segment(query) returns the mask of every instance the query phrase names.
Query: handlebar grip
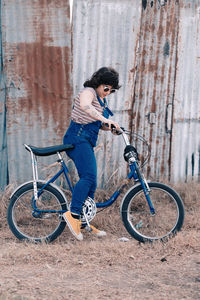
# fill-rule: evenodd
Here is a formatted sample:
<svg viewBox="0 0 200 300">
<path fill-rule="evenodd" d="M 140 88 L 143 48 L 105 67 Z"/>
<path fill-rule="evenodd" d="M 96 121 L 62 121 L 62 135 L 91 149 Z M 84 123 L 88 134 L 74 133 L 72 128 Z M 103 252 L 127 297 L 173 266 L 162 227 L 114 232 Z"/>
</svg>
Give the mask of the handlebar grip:
<svg viewBox="0 0 200 300">
<path fill-rule="evenodd" d="M 120 127 L 122 131 L 116 130 L 116 126 L 113 124 L 111 124 L 111 131 L 115 130 L 115 133 L 118 135 L 123 134 L 121 133 L 125 130 L 124 129 L 123 127 Z M 109 127 L 109 124 L 108 123 L 104 123 L 104 126 Z"/>
<path fill-rule="evenodd" d="M 111 124 L 111 129 L 115 129 L 116 128 L 114 124 Z M 109 124 L 108 123 L 104 123 L 105 126 L 108 127 L 109 127 Z"/>
</svg>

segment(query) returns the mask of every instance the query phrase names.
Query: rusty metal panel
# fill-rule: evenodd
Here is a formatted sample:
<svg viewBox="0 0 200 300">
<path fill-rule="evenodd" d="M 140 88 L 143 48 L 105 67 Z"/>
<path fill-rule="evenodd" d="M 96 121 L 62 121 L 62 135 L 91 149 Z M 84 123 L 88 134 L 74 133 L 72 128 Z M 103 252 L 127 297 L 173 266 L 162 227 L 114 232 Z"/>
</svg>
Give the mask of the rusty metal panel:
<svg viewBox="0 0 200 300">
<path fill-rule="evenodd" d="M 9 163 L 9 178 L 10 182 L 16 181 L 20 182 L 30 178 L 31 174 L 29 169 L 30 163 L 30 158 L 24 149 L 23 143 L 32 144 L 36 146 L 48 146 L 62 143 L 62 138 L 69 122 L 71 111 L 72 100 L 71 65 L 71 36 L 70 13 L 69 1 L 63 0 L 52 1 L 40 0 L 29 1 L 23 0 L 2 0 L 2 24 L 3 56 L 4 72 L 6 76 L 7 100 L 6 98 L 7 114 L 7 136 Z M 48 158 L 49 163 L 52 160 Z"/>
<path fill-rule="evenodd" d="M 115 115 L 113 119 L 117 121 L 126 128 L 130 126 L 129 118 L 132 109 L 133 89 L 136 71 L 135 64 L 140 29 L 141 7 L 140 1 L 120 0 L 73 0 L 73 84 L 74 96 L 81 89 L 85 80 L 89 77 L 99 68 L 105 66 L 112 66 L 119 72 L 120 76 L 121 89 L 114 95 L 108 96 L 108 101 L 111 109 Z M 103 186 L 116 170 L 119 179 L 126 171 L 126 165 L 123 161 L 123 144 L 122 137 L 113 137 L 111 133 L 107 133 L 101 132 L 99 139 L 99 145 L 97 153 L 98 173 L 98 182 L 100 186 Z"/>
<path fill-rule="evenodd" d="M 147 169 L 148 177 L 161 180 L 163 177 L 168 179 L 170 175 L 170 158 L 171 124 L 174 90 L 175 70 L 176 70 L 178 29 L 179 7 L 178 1 L 142 1 L 142 10 L 139 46 L 136 64 L 137 68 L 132 107 L 131 118 L 132 126 L 132 130 L 137 132 L 148 139 L 151 146 L 151 159 Z"/>
<path fill-rule="evenodd" d="M 1 69 L 0 82 L 0 189 L 4 189 L 4 188 L 8 183 L 8 164 L 7 149 L 7 145 L 6 126 L 6 93 L 4 77 L 3 71 Z"/>
<path fill-rule="evenodd" d="M 179 33 L 178 46 L 178 57 L 175 92 L 173 124 L 172 149 L 172 154 L 173 160 L 171 168 L 172 170 L 172 177 L 175 182 L 180 181 L 188 181 L 192 179 L 196 181 L 200 179 L 200 100 L 200 51 L 200 0 L 182 0 L 180 4 Z"/>
<path fill-rule="evenodd" d="M 8 183 L 8 165 L 7 150 L 7 146 L 6 125 L 6 94 L 5 81 L 5 77 L 3 71 L 3 61 L 2 44 L 1 23 L 1 17 L 0 19 L 0 189 L 3 189 Z M 0 13 L 1 11 L 1 0 L 0 2 Z"/>
<path fill-rule="evenodd" d="M 1 18 L 2 48 L 0 52 L 1 58 L 0 141 L 1 161 L 0 170 L 3 175 L 0 182 L 1 186 L 6 184 L 9 176 L 9 182 L 16 181 L 20 182 L 31 178 L 30 161 L 29 154 L 24 150 L 23 143 L 45 146 L 62 143 L 62 137 L 69 123 L 71 113 L 72 99 L 82 87 L 83 82 L 101 66 L 113 66 L 119 73 L 122 87 L 116 94 L 109 97 L 110 107 L 115 114 L 114 119 L 126 128 L 147 138 L 151 146 L 151 160 L 146 170 L 148 177 L 156 179 L 166 178 L 176 181 L 194 179 L 199 179 L 200 169 L 200 149 L 199 130 L 200 110 L 198 101 L 200 93 L 199 78 L 200 37 L 199 32 L 200 0 L 177 1 L 163 0 L 144 1 L 130 0 L 73 0 L 72 28 L 70 22 L 70 1 L 62 0 L 53 1 L 41 0 L 28 1 L 24 0 L 2 0 L 1 5 Z M 115 137 L 110 134 L 101 132 L 99 139 L 99 146 L 97 147 L 98 179 L 99 186 L 104 186 L 115 173 L 119 180 L 126 172 L 126 165 L 123 161 L 123 143 L 121 137 Z M 53 160 L 49 157 L 42 162 Z M 71 37 L 71 27 L 74 33 Z"/>
</svg>

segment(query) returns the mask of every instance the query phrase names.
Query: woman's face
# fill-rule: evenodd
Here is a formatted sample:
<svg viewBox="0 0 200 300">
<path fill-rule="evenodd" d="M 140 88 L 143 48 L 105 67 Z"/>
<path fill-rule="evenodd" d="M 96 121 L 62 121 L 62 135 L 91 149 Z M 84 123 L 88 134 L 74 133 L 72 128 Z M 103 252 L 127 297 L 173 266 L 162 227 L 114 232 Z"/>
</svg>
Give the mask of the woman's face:
<svg viewBox="0 0 200 300">
<path fill-rule="evenodd" d="M 115 90 L 111 87 L 113 86 L 109 85 L 101 84 L 96 90 L 97 93 L 99 97 L 104 98 L 108 95 L 114 92 Z"/>
</svg>

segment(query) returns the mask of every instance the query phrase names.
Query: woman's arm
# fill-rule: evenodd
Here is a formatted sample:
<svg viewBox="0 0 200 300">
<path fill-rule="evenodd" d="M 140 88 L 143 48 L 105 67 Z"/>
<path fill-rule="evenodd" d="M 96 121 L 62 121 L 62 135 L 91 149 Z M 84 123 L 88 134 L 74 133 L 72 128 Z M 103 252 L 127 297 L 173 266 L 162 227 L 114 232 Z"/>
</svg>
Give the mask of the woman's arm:
<svg viewBox="0 0 200 300">
<path fill-rule="evenodd" d="M 80 107 L 83 111 L 87 113 L 96 120 L 98 120 L 104 123 L 107 123 L 108 125 L 108 130 L 111 130 L 111 124 L 112 124 L 119 130 L 120 128 L 117 122 L 112 121 L 105 118 L 102 114 L 98 112 L 92 104 L 92 103 L 94 96 L 92 92 L 88 90 L 84 90 L 80 95 Z"/>
</svg>

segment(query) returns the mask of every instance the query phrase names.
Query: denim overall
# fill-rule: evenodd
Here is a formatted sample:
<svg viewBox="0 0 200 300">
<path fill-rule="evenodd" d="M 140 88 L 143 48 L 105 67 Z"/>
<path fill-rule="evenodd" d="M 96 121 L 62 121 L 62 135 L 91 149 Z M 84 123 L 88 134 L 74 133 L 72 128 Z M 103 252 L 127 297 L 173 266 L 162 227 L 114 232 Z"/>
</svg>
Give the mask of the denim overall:
<svg viewBox="0 0 200 300">
<path fill-rule="evenodd" d="M 85 124 L 81 124 L 71 121 L 70 125 L 63 139 L 63 144 L 74 144 L 75 148 L 66 152 L 68 156 L 72 159 L 77 169 L 79 177 L 79 180 L 76 184 L 73 191 L 71 205 L 71 212 L 80 215 L 82 211 L 82 206 L 85 200 L 88 196 L 94 199 L 94 195 L 97 185 L 97 170 L 96 159 L 94 153 L 94 149 L 98 136 L 99 130 L 102 124 L 101 121 L 95 121 L 91 123 Z M 102 102 L 99 97 L 97 97 L 99 102 L 101 106 L 104 106 L 104 109 L 103 114 L 105 118 L 109 118 L 109 115 L 113 115 L 109 108 L 105 106 L 106 102 Z"/>
</svg>

